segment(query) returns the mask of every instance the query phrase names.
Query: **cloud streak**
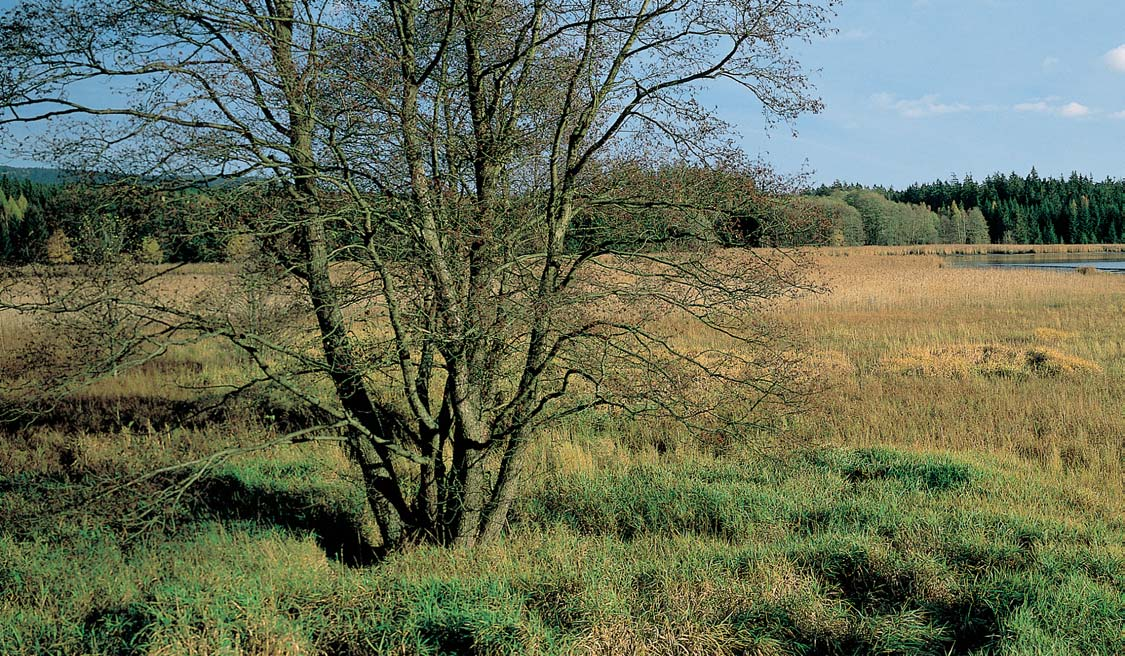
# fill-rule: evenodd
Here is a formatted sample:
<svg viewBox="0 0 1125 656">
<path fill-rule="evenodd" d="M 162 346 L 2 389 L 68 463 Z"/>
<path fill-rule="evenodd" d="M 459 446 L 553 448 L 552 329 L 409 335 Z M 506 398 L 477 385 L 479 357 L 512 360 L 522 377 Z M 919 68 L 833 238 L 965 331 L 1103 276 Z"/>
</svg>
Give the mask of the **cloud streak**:
<svg viewBox="0 0 1125 656">
<path fill-rule="evenodd" d="M 1013 109 L 1018 112 L 1028 112 L 1049 113 L 1052 107 L 1043 101 L 1034 102 L 1022 103 L 1014 105 Z"/>
<path fill-rule="evenodd" d="M 1101 116 L 1109 116 L 1113 118 L 1125 118 L 1125 111 L 1112 114 L 1094 108 L 1075 100 L 1065 101 L 1061 98 L 1052 96 L 1044 99 L 1036 99 L 1011 105 L 991 104 L 974 104 L 942 100 L 939 94 L 926 94 L 916 98 L 902 98 L 893 93 L 884 92 L 871 95 L 871 103 L 879 110 L 896 113 L 902 118 L 916 120 L 969 112 L 994 113 L 1013 112 L 1027 114 L 1039 114 L 1068 119 L 1080 119 Z"/>
<path fill-rule="evenodd" d="M 937 94 L 927 94 L 915 99 L 902 99 L 890 93 L 878 93 L 873 96 L 872 100 L 876 107 L 884 110 L 893 111 L 905 118 L 918 119 L 972 111 L 973 107 L 963 103 L 950 103 L 942 102 Z"/>
<path fill-rule="evenodd" d="M 1074 119 L 1089 117 L 1094 115 L 1095 111 L 1088 106 L 1076 101 L 1072 101 L 1064 104 L 1059 104 L 1058 98 L 1020 103 L 1015 105 L 1011 108 L 1016 112 L 1027 113 L 1036 113 L 1057 116 L 1065 118 Z"/>
</svg>

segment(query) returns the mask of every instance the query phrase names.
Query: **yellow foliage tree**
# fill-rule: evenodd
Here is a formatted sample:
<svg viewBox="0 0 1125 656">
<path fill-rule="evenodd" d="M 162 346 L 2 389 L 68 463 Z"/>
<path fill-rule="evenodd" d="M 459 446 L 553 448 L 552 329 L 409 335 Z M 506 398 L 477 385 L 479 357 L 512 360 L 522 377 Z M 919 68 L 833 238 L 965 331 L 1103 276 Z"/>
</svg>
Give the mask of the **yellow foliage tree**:
<svg viewBox="0 0 1125 656">
<path fill-rule="evenodd" d="M 48 263 L 55 265 L 66 264 L 70 264 L 74 262 L 74 250 L 67 235 L 61 229 L 57 229 L 49 235 L 46 244 L 46 255 Z"/>
<path fill-rule="evenodd" d="M 141 262 L 148 264 L 159 264 L 165 262 L 165 254 L 158 241 L 153 236 L 143 237 L 137 252 L 137 259 Z"/>
</svg>

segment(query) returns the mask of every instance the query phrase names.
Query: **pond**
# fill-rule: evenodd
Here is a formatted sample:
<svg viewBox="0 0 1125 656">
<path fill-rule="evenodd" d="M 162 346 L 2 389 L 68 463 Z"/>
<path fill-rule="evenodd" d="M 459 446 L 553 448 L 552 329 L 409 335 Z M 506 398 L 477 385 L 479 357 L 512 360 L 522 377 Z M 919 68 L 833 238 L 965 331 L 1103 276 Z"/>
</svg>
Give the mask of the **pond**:
<svg viewBox="0 0 1125 656">
<path fill-rule="evenodd" d="M 1082 268 L 1088 268 L 1117 273 L 1125 273 L 1125 253 L 1053 253 L 965 255 L 948 257 L 946 261 L 957 267 L 1010 267 L 1067 270 L 1073 271 Z"/>
</svg>

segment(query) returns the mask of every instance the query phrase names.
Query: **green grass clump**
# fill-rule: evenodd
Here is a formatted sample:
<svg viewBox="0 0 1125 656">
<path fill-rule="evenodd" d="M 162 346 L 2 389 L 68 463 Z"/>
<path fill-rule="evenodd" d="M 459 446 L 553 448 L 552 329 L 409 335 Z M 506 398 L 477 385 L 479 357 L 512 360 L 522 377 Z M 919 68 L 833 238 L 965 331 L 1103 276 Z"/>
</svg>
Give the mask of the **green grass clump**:
<svg viewBox="0 0 1125 656">
<path fill-rule="evenodd" d="M 809 456 L 810 462 L 816 466 L 839 474 L 852 481 L 862 481 L 874 479 L 893 479 L 908 489 L 936 492 L 948 491 L 966 485 L 979 475 L 971 466 L 946 457 L 930 456 L 909 456 L 887 448 L 869 448 L 856 450 L 825 450 L 814 452 Z"/>
<path fill-rule="evenodd" d="M 814 451 L 783 462 L 755 461 L 644 465 L 551 481 L 528 505 L 528 519 L 563 526 L 577 534 L 595 534 L 630 543 L 678 537 L 697 543 L 722 544 L 725 558 L 706 567 L 735 578 L 752 571 L 761 586 L 755 595 L 718 601 L 709 626 L 727 625 L 727 640 L 746 639 L 748 645 L 769 645 L 777 653 L 876 653 L 933 654 L 1008 651 L 1038 631 L 1070 634 L 1069 645 L 1082 645 L 1081 653 L 1114 653 L 1125 648 L 1125 637 L 1112 624 L 1125 610 L 1125 561 L 1116 543 L 1124 535 L 1122 522 L 1085 521 L 1080 529 L 1061 519 L 1069 513 L 1063 502 L 1043 513 L 1042 504 L 1020 507 L 1022 496 L 1035 496 L 1034 485 L 1022 486 L 1001 474 L 945 456 L 904 454 L 887 449 Z M 646 587 L 645 599 L 676 598 L 666 584 Z M 1086 594 L 1080 613 L 1074 603 L 1079 590 Z M 1078 623 L 1064 619 L 1070 611 L 1086 618 Z M 651 614 L 664 617 L 670 610 L 662 607 Z M 694 576 L 697 585 L 711 577 Z M 785 574 L 769 585 L 778 570 Z"/>
<path fill-rule="evenodd" d="M 137 541 L 124 541 L 113 530 L 58 526 L 36 539 L 0 534 L 0 653 L 170 654 L 175 653 L 284 654 L 776 654 L 1125 654 L 1125 522 L 1095 506 L 1075 506 L 1072 495 L 982 456 L 974 460 L 880 449 L 799 452 L 783 459 L 750 456 L 655 462 L 544 475 L 516 511 L 507 541 L 460 550 L 416 546 L 368 567 L 351 567 L 333 554 L 311 524 L 363 504 L 356 485 L 336 476 L 326 460 L 246 461 L 215 474 L 232 505 L 224 515 L 212 504 L 195 508 L 199 521 Z"/>
</svg>

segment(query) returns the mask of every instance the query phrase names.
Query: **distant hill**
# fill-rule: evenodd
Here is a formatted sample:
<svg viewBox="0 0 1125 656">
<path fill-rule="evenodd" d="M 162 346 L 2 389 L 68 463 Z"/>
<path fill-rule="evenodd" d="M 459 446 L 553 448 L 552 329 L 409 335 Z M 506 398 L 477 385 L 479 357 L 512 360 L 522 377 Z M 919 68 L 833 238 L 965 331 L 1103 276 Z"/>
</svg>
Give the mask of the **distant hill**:
<svg viewBox="0 0 1125 656">
<path fill-rule="evenodd" d="M 74 175 L 61 169 L 40 167 L 13 167 L 0 165 L 0 176 L 5 176 L 13 179 L 26 180 L 41 184 L 62 184 L 74 179 Z"/>
<path fill-rule="evenodd" d="M 14 180 L 27 180 L 37 184 L 58 185 L 80 181 L 100 183 L 109 183 L 119 180 L 129 180 L 143 184 L 157 184 L 187 187 L 202 187 L 223 188 L 242 184 L 248 180 L 262 180 L 262 178 L 255 178 L 208 180 L 201 178 L 167 176 L 163 177 L 146 176 L 139 178 L 126 178 L 120 174 L 89 172 L 75 172 L 57 168 L 39 167 L 17 167 L 0 165 L 0 177 L 7 177 Z"/>
</svg>

